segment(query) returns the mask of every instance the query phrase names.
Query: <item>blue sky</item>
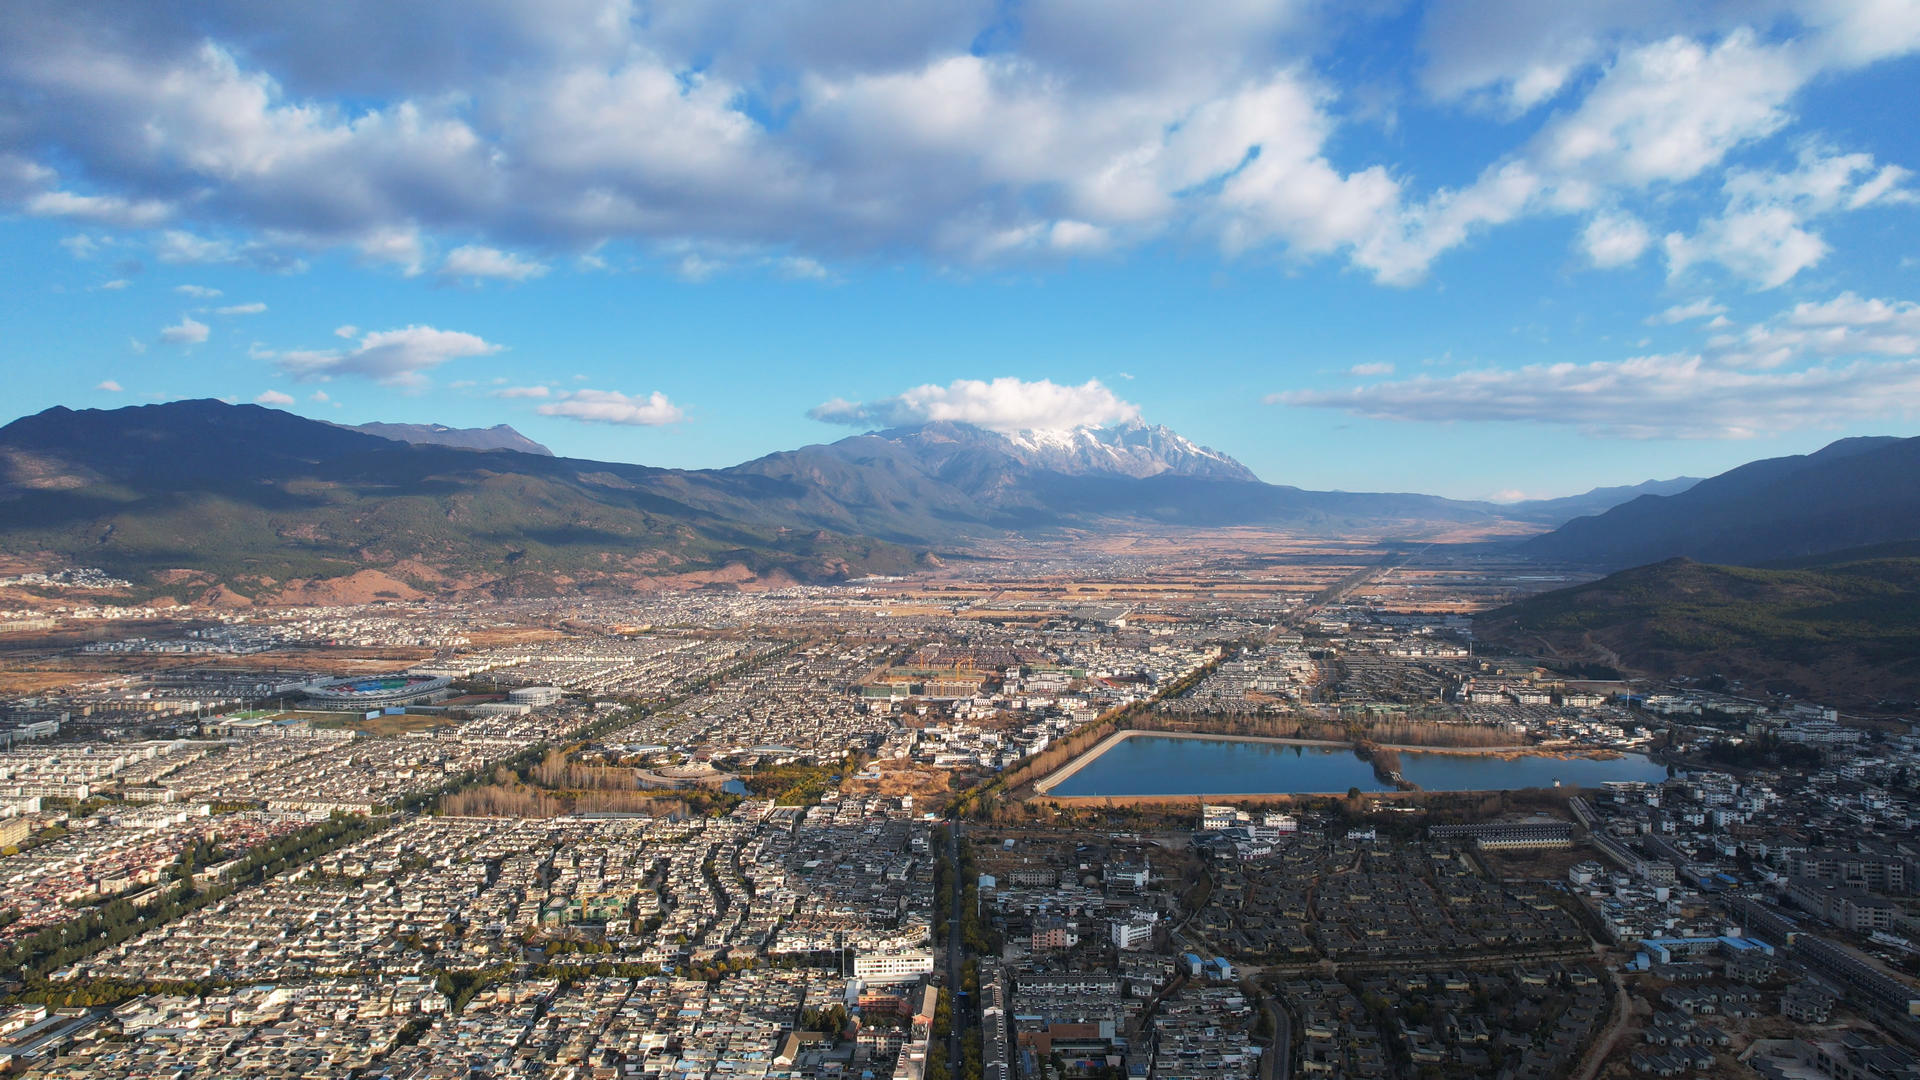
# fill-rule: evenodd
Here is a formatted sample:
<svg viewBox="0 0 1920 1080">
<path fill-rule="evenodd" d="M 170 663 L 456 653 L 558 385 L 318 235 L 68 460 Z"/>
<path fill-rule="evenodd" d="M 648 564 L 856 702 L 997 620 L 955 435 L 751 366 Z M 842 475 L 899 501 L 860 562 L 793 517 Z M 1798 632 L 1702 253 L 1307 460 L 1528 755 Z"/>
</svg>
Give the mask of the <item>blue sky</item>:
<svg viewBox="0 0 1920 1080">
<path fill-rule="evenodd" d="M 341 3 L 297 11 L 229 0 L 198 5 L 24 2 L 0 10 L 0 352 L 14 413 L 203 396 L 262 401 L 318 418 L 512 425 L 562 453 L 671 466 L 716 467 L 884 422 L 947 417 L 1003 428 L 1145 419 L 1237 456 L 1273 483 L 1482 497 L 1543 496 L 1729 466 L 1862 433 L 1920 434 L 1920 124 L 1920 2 L 1714 2 L 1232 3 L 636 3 L 590 0 Z"/>
</svg>

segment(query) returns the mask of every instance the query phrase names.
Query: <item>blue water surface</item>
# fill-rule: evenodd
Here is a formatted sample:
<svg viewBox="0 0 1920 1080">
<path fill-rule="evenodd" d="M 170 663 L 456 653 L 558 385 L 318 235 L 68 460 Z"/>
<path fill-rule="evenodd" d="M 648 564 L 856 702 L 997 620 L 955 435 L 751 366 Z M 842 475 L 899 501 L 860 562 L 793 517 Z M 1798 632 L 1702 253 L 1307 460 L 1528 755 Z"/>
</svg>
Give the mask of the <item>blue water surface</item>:
<svg viewBox="0 0 1920 1080">
<path fill-rule="evenodd" d="M 1368 792 L 1394 790 L 1377 779 L 1370 764 L 1356 758 L 1350 749 L 1260 742 L 1135 735 L 1117 743 L 1048 793 L 1065 796 L 1194 795 L 1341 793 L 1355 787 Z M 1542 756 L 1498 757 L 1488 755 L 1400 751 L 1401 768 L 1406 778 L 1428 791 L 1506 790 L 1539 787 L 1594 787 L 1607 780 L 1663 780 L 1665 768 L 1635 753 L 1609 760 Z"/>
</svg>

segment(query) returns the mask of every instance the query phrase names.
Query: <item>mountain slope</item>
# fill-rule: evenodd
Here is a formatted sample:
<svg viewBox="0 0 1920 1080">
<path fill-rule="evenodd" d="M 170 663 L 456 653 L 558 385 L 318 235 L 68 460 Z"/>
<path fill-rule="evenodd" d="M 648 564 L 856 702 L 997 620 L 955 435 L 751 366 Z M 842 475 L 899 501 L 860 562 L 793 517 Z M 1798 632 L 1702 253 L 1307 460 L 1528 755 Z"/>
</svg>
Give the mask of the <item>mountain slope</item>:
<svg viewBox="0 0 1920 1080">
<path fill-rule="evenodd" d="M 1106 428 L 1082 428 L 1064 432 L 1027 431 L 1002 436 L 1014 456 L 1028 467 L 1068 475 L 1119 475 L 1137 478 L 1168 475 L 1257 483 L 1255 473 L 1228 455 L 1196 444 L 1163 426 L 1135 421 Z"/>
<path fill-rule="evenodd" d="M 1759 687 L 1847 706 L 1870 705 L 1884 698 L 1920 699 L 1920 557 L 1878 548 L 1839 553 L 1795 570 L 1707 565 L 1679 558 L 1623 571 L 1595 582 L 1542 594 L 1475 617 L 1476 636 L 1523 652 L 1618 665 L 1653 677 L 1723 675 Z"/>
<path fill-rule="evenodd" d="M 545 456 L 554 456 L 551 450 L 505 424 L 497 424 L 487 428 L 454 428 L 439 424 L 415 424 L 371 422 L 351 426 L 351 430 L 413 444 L 438 445 L 484 451 L 506 449 Z"/>
<path fill-rule="evenodd" d="M 1757 461 L 1702 481 L 1683 492 L 1671 496 L 1645 495 L 1596 516 L 1580 518 L 1521 545 L 1521 550 L 1545 558 L 1610 567 L 1632 566 L 1677 557 L 1720 563 L 1753 564 L 1920 537 L 1920 438 L 1858 438 L 1839 441 L 1813 454 Z"/>
<path fill-rule="evenodd" d="M 402 591 L 527 591 L 702 574 L 826 580 L 910 568 L 923 552 L 1023 534 L 1093 529 L 1259 527 L 1310 533 L 1420 538 L 1503 523 L 1499 508 L 1420 495 L 1324 492 L 1260 483 L 1243 465 L 1161 428 L 1140 425 L 1067 433 L 1005 435 L 962 424 L 942 423 L 849 437 L 715 470 L 669 470 L 496 449 L 483 453 L 431 443 L 412 444 L 254 406 L 190 401 L 109 411 L 54 409 L 0 428 L 0 552 L 28 562 L 98 566 L 138 581 L 222 584 L 246 596 L 274 596 L 371 569 L 398 581 Z"/>
<path fill-rule="evenodd" d="M 0 428 L 0 550 L 23 557 L 102 567 L 145 583 L 223 584 L 245 596 L 273 596 L 372 569 L 422 591 L 544 591 L 593 581 L 632 582 L 655 576 L 717 573 L 817 580 L 912 567 L 915 553 L 870 539 L 728 518 L 675 497 L 676 489 L 705 503 L 751 504 L 762 493 L 748 480 L 538 456 L 506 450 L 482 454 L 442 446 L 412 446 L 263 408 L 198 401 L 107 412 L 54 410 Z"/>
<path fill-rule="evenodd" d="M 1502 520 L 1499 507 L 1422 495 L 1322 492 L 1262 483 L 1240 463 L 1160 428 L 1134 425 L 1096 431 L 1003 434 L 960 423 L 938 422 L 862 435 L 770 455 L 724 471 L 779 481 L 811 525 L 853 529 L 892 539 L 978 535 L 982 530 L 1035 529 L 1126 522 L 1195 527 L 1258 526 L 1313 530 L 1417 531 L 1466 523 L 1492 523 Z"/>
<path fill-rule="evenodd" d="M 1579 517 L 1596 515 L 1644 495 L 1674 495 L 1684 492 L 1699 483 L 1699 477 L 1677 477 L 1669 480 L 1650 480 L 1634 485 L 1597 487 L 1580 494 L 1556 498 L 1529 500 L 1507 504 L 1504 509 L 1515 518 L 1558 526 Z"/>
</svg>

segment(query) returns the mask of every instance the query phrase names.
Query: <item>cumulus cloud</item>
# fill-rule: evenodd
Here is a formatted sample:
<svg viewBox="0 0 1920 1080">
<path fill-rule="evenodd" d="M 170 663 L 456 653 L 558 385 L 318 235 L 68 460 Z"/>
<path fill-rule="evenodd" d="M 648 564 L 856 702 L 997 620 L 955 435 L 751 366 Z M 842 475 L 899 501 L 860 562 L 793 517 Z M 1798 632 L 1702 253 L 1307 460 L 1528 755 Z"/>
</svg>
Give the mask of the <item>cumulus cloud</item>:
<svg viewBox="0 0 1920 1080">
<path fill-rule="evenodd" d="M 775 265 L 782 276 L 794 280 L 830 280 L 833 276 L 826 266 L 815 259 L 803 256 L 787 256 L 776 260 Z"/>
<path fill-rule="evenodd" d="M 89 259 L 99 252 L 105 242 L 87 234 L 82 233 L 61 238 L 58 243 L 76 259 Z"/>
<path fill-rule="evenodd" d="M 269 406 L 284 406 L 293 404 L 295 400 L 292 396 L 280 391 L 270 389 L 259 394 L 252 400 L 257 404 Z"/>
<path fill-rule="evenodd" d="M 25 200 L 23 207 L 27 213 L 37 216 L 73 219 L 131 228 L 142 228 L 156 225 L 171 216 L 172 207 L 162 201 L 146 199 L 135 200 L 113 195 L 84 195 L 58 190 L 36 194 Z"/>
<path fill-rule="evenodd" d="M 543 263 L 493 248 L 477 245 L 465 245 L 450 252 L 441 266 L 441 274 L 448 278 L 522 281 L 541 276 L 548 272 L 549 267 Z"/>
<path fill-rule="evenodd" d="M 812 408 L 807 414 L 815 420 L 864 428 L 906 426 L 938 421 L 962 422 L 995 431 L 1058 430 L 1102 426 L 1139 419 L 1140 407 L 1121 399 L 1095 378 L 1077 386 L 1056 384 L 1049 380 L 1026 381 L 1009 376 L 986 380 L 958 380 L 945 386 L 926 384 L 895 396 L 862 403 L 836 399 Z"/>
<path fill-rule="evenodd" d="M 497 353 L 503 347 L 468 333 L 415 325 L 399 329 L 366 333 L 353 348 L 341 350 L 296 350 L 272 354 L 277 366 L 285 373 L 301 381 L 327 380 L 339 377 L 365 377 L 383 385 L 418 388 L 426 384 L 426 373 L 449 361 Z"/>
<path fill-rule="evenodd" d="M 261 241 L 236 242 L 228 239 L 203 236 L 186 230 L 170 229 L 160 233 L 153 243 L 154 254 L 163 262 L 173 264 L 241 264 L 276 273 L 299 273 L 307 267 L 305 261 L 284 246 Z"/>
<path fill-rule="evenodd" d="M 616 391 L 583 389 L 557 395 L 559 400 L 538 406 L 536 411 L 543 415 L 569 418 L 583 421 L 630 426 L 664 426 L 684 420 L 684 412 L 662 392 L 654 391 L 646 395 L 629 395 Z"/>
<path fill-rule="evenodd" d="M 1830 250 L 1824 239 L 1802 227 L 1800 219 L 1787 208 L 1769 207 L 1733 212 L 1705 223 L 1694 236 L 1670 232 L 1663 243 L 1671 274 L 1677 276 L 1697 264 L 1714 262 L 1764 289 L 1779 287 L 1803 270 L 1819 263 Z"/>
<path fill-rule="evenodd" d="M 1672 276 L 1704 263 L 1717 264 L 1761 289 L 1776 288 L 1819 262 L 1831 251 L 1826 241 L 1807 226 L 1817 217 L 1879 205 L 1914 202 L 1915 194 L 1904 185 L 1912 174 L 1896 165 L 1878 166 L 1869 153 L 1837 154 L 1811 149 L 1802 152 L 1796 169 L 1774 172 L 1746 169 L 1731 170 L 1724 184 L 1727 203 L 1721 215 L 1704 221 L 1692 235 L 1672 232 L 1662 241 Z"/>
<path fill-rule="evenodd" d="M 1745 368 L 1773 369 L 1813 359 L 1854 356 L 1901 357 L 1920 356 L 1920 303 L 1862 298 L 1851 292 L 1844 292 L 1828 302 L 1804 302 L 1766 322 L 1738 331 L 1723 331 L 1709 339 L 1708 346 L 1721 363 Z"/>
<path fill-rule="evenodd" d="M 112 379 L 108 379 L 100 382 L 93 388 L 97 391 L 112 393 L 116 393 L 123 392 L 124 388 L 120 383 Z"/>
<path fill-rule="evenodd" d="M 163 343 L 189 345 L 203 343 L 209 338 L 209 326 L 195 320 L 190 316 L 182 316 L 180 323 L 163 328 L 158 336 Z"/>
<path fill-rule="evenodd" d="M 1724 315 L 1727 309 L 1709 296 L 1692 302 L 1671 306 L 1656 314 L 1647 318 L 1648 325 L 1660 324 L 1670 325 L 1696 319 L 1709 319 Z"/>
<path fill-rule="evenodd" d="M 1620 438 L 1739 438 L 1809 427 L 1829 427 L 1920 410 L 1920 303 L 1862 298 L 1848 291 L 1829 301 L 1802 303 L 1744 331 L 1713 333 L 1701 349 L 1582 364 L 1563 363 L 1468 371 L 1445 377 L 1425 376 L 1355 388 L 1290 391 L 1269 396 L 1269 404 L 1327 408 L 1390 421 L 1465 422 L 1516 421 L 1573 426 L 1593 435 Z M 1662 312 L 1661 322 L 1698 318 L 1720 309 L 1707 300 Z"/>
<path fill-rule="evenodd" d="M 263 302 L 252 302 L 242 304 L 223 306 L 215 309 L 215 314 L 227 316 L 256 314 L 263 313 L 267 310 L 267 305 Z"/>
<path fill-rule="evenodd" d="M 1581 245 L 1590 262 L 1597 267 L 1608 268 L 1626 265 L 1636 261 L 1651 243 L 1651 233 L 1639 219 L 1629 214 L 1605 213 L 1591 218 L 1581 235 Z"/>
<path fill-rule="evenodd" d="M 426 258 L 426 245 L 418 228 L 410 224 L 403 226 L 375 226 L 355 240 L 353 244 L 367 261 L 398 266 L 406 276 L 415 276 L 421 272 Z"/>
<path fill-rule="evenodd" d="M 348 0 L 307 10 L 220 3 L 184 16 L 176 6 L 29 2 L 0 9 L 0 131 L 46 160 L 0 154 L 0 204 L 22 211 L 159 231 L 153 246 L 162 261 L 298 269 L 312 252 L 336 248 L 410 275 L 425 272 L 448 235 L 469 240 L 439 259 L 439 272 L 460 280 L 529 280 L 548 266 L 507 248 L 580 255 L 622 238 L 676 260 L 688 278 L 773 258 L 782 273 L 813 278 L 842 258 L 906 253 L 944 262 L 1063 259 L 1124 250 L 1172 236 L 1242 251 L 1345 260 L 1386 283 L 1416 283 L 1444 252 L 1524 215 L 1593 214 L 1658 186 L 1693 181 L 1791 123 L 1791 100 L 1810 80 L 1920 48 L 1910 4 L 1791 0 L 1545 4 L 1530 0 L 1435 0 L 1423 9 L 1421 91 L 1442 103 L 1485 103 L 1507 118 L 1551 102 L 1555 110 L 1462 187 L 1433 190 L 1405 163 L 1350 154 L 1354 91 L 1314 66 L 1332 38 L 1368 16 L 1330 17 L 1319 4 L 1227 2 L 1180 9 L 1066 0 L 1017 7 L 985 3 L 656 4 L 640 15 L 607 0 L 390 5 Z M 1632 232 L 1576 239 L 1600 266 L 1639 257 Z M 1701 234 L 1695 223 L 1665 221 L 1660 231 Z"/>
<path fill-rule="evenodd" d="M 224 241 L 206 238 L 184 230 L 168 230 L 160 235 L 155 244 L 155 253 L 163 262 L 176 263 L 215 263 L 232 261 L 236 254 L 232 244 Z"/>
<path fill-rule="evenodd" d="M 1441 100 L 1469 102 L 1512 116 L 1556 100 L 1584 74 L 1604 65 L 1623 48 L 1640 41 L 1665 39 L 1680 35 L 1715 38 L 1746 26 L 1795 23 L 1801 64 L 1810 69 L 1847 69 L 1912 50 L 1920 40 L 1920 12 L 1902 3 L 1836 3 L 1831 0 L 1695 0 L 1685 3 L 1651 3 L 1640 0 L 1597 0 L 1574 4 L 1543 4 L 1530 0 L 1434 0 L 1424 7 L 1420 45 L 1425 58 L 1419 74 L 1422 87 Z"/>
</svg>

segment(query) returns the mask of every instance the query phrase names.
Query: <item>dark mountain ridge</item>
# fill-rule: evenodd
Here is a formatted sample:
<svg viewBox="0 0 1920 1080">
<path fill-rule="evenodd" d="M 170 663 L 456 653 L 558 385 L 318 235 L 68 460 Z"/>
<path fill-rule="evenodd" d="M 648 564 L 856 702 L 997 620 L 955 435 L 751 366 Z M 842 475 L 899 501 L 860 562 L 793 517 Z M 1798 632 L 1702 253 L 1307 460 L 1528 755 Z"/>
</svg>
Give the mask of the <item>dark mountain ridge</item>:
<svg viewBox="0 0 1920 1080">
<path fill-rule="evenodd" d="M 1756 461 L 1697 483 L 1676 495 L 1644 495 L 1594 516 L 1578 518 L 1521 544 L 1521 550 L 1544 558 L 1607 567 L 1634 566 L 1679 556 L 1712 563 L 1755 564 L 1920 537 L 1920 438 L 1862 437 L 1840 440 L 1814 453 Z"/>
<path fill-rule="evenodd" d="M 1517 518 L 1552 525 L 1562 524 L 1577 517 L 1595 515 L 1644 495 L 1674 495 L 1685 491 L 1699 483 L 1699 478 L 1682 476 L 1667 480 L 1650 480 L 1633 485 L 1595 487 L 1584 493 L 1557 498 L 1526 500 L 1505 505 L 1505 511 Z"/>
</svg>

